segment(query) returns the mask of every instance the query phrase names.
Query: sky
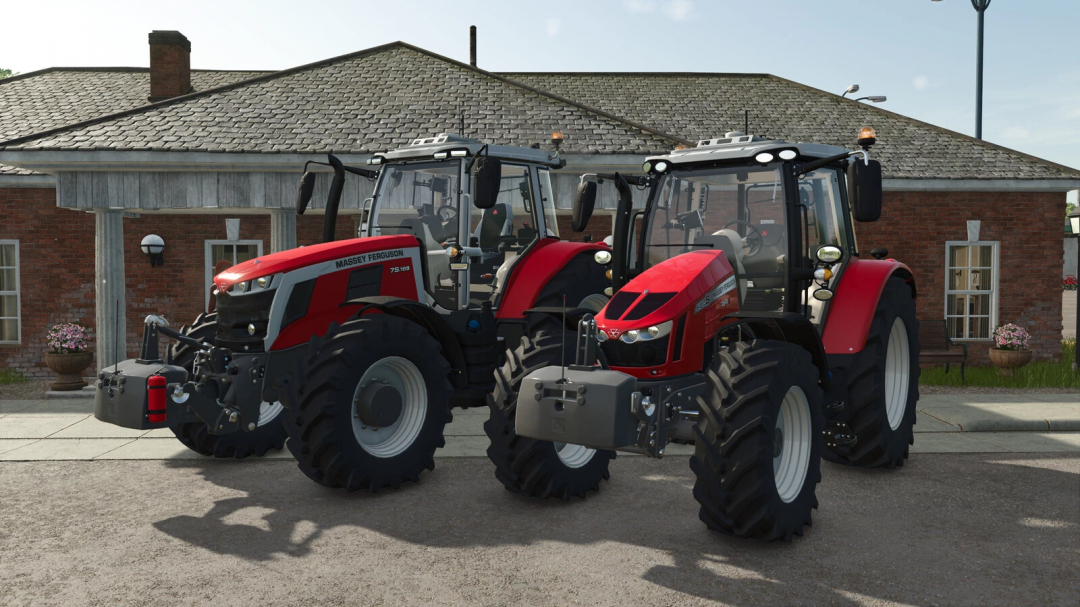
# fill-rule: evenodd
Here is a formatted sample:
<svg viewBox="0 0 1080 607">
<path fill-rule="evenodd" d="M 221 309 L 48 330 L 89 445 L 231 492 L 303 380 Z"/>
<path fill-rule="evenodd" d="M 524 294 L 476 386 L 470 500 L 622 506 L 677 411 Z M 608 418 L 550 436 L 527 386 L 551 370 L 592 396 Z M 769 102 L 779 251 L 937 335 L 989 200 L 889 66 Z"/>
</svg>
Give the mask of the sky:
<svg viewBox="0 0 1080 607">
<path fill-rule="evenodd" d="M 192 43 L 192 67 L 222 69 L 284 69 L 398 40 L 465 62 L 469 61 L 468 26 L 478 26 L 478 66 L 491 71 L 652 71 L 769 73 L 838 94 L 857 82 L 861 95 L 887 95 L 879 107 L 974 136 L 977 15 L 969 0 L 548 0 L 544 2 L 421 0 L 326 2 L 207 0 L 165 2 L 10 0 L 2 11 L 6 31 L 0 38 L 0 67 L 24 72 L 55 66 L 149 66 L 147 35 L 152 29 L 182 31 Z M 1080 169 L 1080 8 L 1076 0 L 993 0 L 985 15 L 984 140 Z"/>
</svg>

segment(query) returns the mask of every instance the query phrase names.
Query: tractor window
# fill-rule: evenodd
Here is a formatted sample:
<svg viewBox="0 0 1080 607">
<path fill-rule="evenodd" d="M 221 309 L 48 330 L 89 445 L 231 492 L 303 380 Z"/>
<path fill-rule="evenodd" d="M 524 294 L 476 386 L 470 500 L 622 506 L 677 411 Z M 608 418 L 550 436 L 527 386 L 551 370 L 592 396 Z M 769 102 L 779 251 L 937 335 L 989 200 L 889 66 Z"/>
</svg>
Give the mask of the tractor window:
<svg viewBox="0 0 1080 607">
<path fill-rule="evenodd" d="M 460 170 L 460 160 L 390 165 L 383 169 L 375 196 L 373 216 L 370 231 L 371 236 L 405 234 L 416 236 L 425 246 L 428 279 L 427 289 L 440 305 L 452 309 L 457 307 L 457 289 L 444 248 L 456 242 L 458 230 L 458 198 Z"/>
<path fill-rule="evenodd" d="M 504 163 L 502 167 L 502 178 L 500 191 L 494 207 L 487 209 L 471 208 L 470 225 L 470 245 L 480 247 L 482 256 L 470 260 L 470 304 L 478 305 L 485 301 L 492 301 L 500 285 L 508 276 L 510 268 L 519 253 L 538 238 L 534 201 L 535 195 L 527 166 L 515 165 Z"/>
<path fill-rule="evenodd" d="M 807 206 L 808 223 L 805 241 L 810 249 L 807 254 L 813 259 L 813 250 L 824 245 L 835 245 L 846 251 L 846 238 L 840 196 L 840 181 L 836 169 L 820 169 L 807 175 L 799 181 L 800 202 Z"/>
<path fill-rule="evenodd" d="M 779 169 L 767 167 L 756 168 L 740 167 L 676 172 L 663 176 L 649 207 L 648 232 L 645 237 L 644 269 L 685 252 L 707 248 L 722 250 L 739 278 L 740 294 L 744 309 L 765 310 L 782 309 L 787 257 L 785 198 Z"/>
<path fill-rule="evenodd" d="M 543 212 L 545 229 L 545 237 L 559 238 L 559 230 L 556 212 L 556 201 L 550 178 L 550 172 L 545 169 L 538 170 L 539 182 L 539 187 Z"/>
</svg>

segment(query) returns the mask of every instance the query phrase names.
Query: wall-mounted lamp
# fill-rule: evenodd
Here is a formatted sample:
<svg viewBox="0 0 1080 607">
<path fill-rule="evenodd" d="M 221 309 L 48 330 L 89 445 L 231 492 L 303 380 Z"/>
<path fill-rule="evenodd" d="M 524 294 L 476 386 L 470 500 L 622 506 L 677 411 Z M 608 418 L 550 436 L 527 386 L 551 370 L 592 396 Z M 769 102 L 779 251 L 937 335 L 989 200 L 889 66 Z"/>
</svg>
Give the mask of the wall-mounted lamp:
<svg viewBox="0 0 1080 607">
<path fill-rule="evenodd" d="M 163 264 L 163 251 L 165 247 L 164 240 L 159 236 L 155 234 L 150 234 L 143 238 L 140 245 L 143 253 L 149 256 L 152 268 Z"/>
</svg>

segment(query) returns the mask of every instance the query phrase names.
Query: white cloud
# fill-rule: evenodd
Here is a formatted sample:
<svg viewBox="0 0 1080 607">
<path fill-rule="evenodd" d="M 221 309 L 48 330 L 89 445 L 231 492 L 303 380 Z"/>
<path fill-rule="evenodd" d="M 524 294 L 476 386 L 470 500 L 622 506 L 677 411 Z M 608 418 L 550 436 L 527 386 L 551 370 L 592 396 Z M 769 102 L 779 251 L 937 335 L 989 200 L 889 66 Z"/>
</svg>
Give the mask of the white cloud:
<svg viewBox="0 0 1080 607">
<path fill-rule="evenodd" d="M 690 14 L 693 8 L 693 3 L 689 0 L 670 0 L 665 5 L 663 9 L 665 14 L 672 19 L 677 21 L 681 21 L 687 18 Z"/>
<path fill-rule="evenodd" d="M 557 36 L 560 30 L 561 26 L 561 22 L 559 19 L 551 18 L 546 20 L 546 29 L 548 37 L 553 37 Z"/>
<path fill-rule="evenodd" d="M 669 18 L 676 21 L 681 21 L 687 19 L 692 13 L 694 6 L 692 0 L 664 0 L 659 3 L 653 0 L 624 0 L 624 4 L 626 8 L 630 13 L 639 14 L 650 14 L 656 11 L 658 6 L 663 14 Z"/>
<path fill-rule="evenodd" d="M 929 86 L 929 81 L 927 77 L 923 76 L 918 76 L 913 79 L 912 84 L 916 90 L 926 90 Z"/>
</svg>

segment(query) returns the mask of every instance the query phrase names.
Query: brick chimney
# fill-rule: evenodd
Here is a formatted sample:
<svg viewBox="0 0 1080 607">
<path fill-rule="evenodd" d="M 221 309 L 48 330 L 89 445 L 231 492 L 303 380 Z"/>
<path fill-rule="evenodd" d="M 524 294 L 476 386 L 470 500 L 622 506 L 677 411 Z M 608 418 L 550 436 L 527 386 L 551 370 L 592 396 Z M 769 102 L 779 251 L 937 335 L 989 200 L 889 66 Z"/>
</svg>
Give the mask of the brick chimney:
<svg viewBox="0 0 1080 607">
<path fill-rule="evenodd" d="M 190 61 L 190 41 L 178 31 L 160 31 L 156 30 L 149 33 L 150 57 L 150 94 L 148 100 L 154 102 L 186 94 L 192 91 Z"/>
</svg>

